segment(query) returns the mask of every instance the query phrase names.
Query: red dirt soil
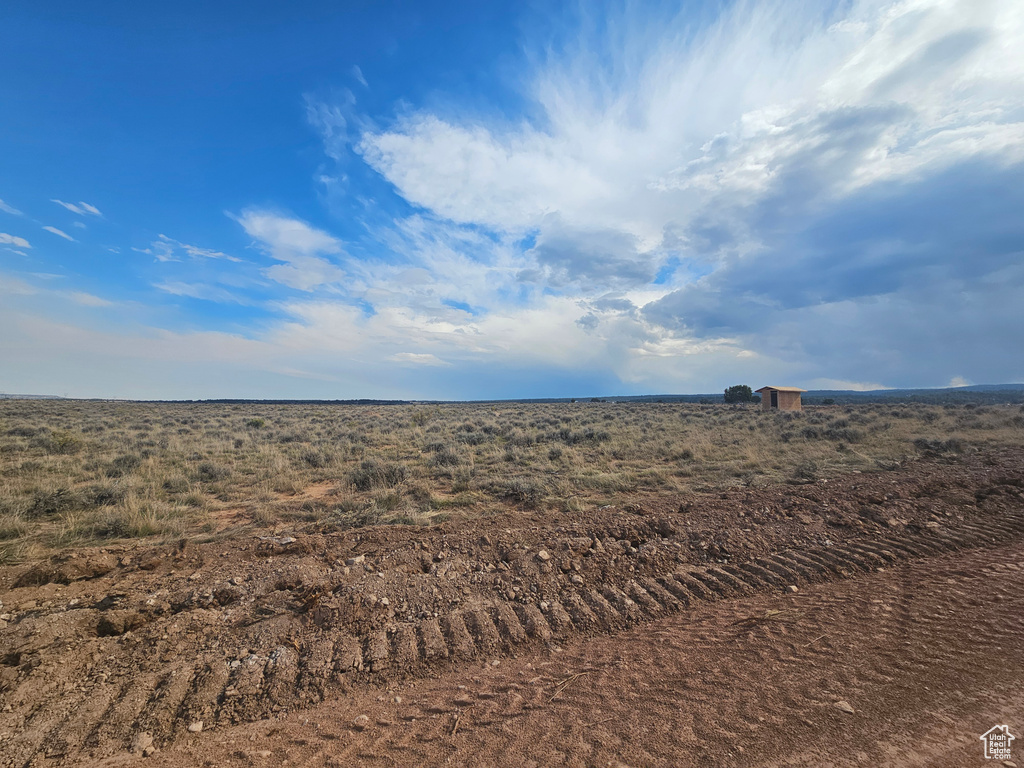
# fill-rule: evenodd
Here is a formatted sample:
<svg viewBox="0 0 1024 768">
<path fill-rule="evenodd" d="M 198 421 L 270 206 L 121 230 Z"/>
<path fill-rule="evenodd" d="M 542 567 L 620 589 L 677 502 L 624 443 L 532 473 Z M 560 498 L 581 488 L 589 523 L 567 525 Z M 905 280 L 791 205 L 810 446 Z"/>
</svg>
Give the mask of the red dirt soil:
<svg viewBox="0 0 1024 768">
<path fill-rule="evenodd" d="M 999 723 L 1024 731 L 1024 610 L 1021 604 L 1024 557 L 1024 450 L 922 460 L 894 471 L 851 475 L 826 482 L 677 498 L 642 498 L 627 506 L 564 514 L 525 510 L 432 528 L 376 527 L 328 534 L 308 530 L 168 546 L 128 545 L 65 553 L 37 564 L 0 570 L 0 767 L 115 764 L 137 760 L 163 765 L 703 765 L 982 765 L 980 734 Z"/>
<path fill-rule="evenodd" d="M 995 724 L 1009 724 L 1012 733 L 1024 727 L 1024 545 L 1018 544 L 923 560 L 852 580 L 816 585 L 791 596 L 768 595 L 711 604 L 619 633 L 500 661 L 498 666 L 477 662 L 429 679 L 361 692 L 282 718 L 200 734 L 157 756 L 165 766 L 389 766 L 402 765 L 529 766 L 920 766 L 957 768 L 986 765 L 979 736 Z M 352 723 L 363 714 L 370 724 L 361 732 Z M 852 715 L 835 708 L 839 700 L 851 704 Z M 148 765 L 142 760 L 106 764 Z"/>
</svg>

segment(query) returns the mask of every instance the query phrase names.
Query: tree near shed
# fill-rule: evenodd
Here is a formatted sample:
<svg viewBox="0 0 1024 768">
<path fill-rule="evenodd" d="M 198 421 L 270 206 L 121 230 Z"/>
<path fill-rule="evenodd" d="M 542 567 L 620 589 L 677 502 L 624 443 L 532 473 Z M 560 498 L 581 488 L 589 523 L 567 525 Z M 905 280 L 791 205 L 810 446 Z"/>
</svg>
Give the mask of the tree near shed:
<svg viewBox="0 0 1024 768">
<path fill-rule="evenodd" d="M 736 385 L 727 388 L 724 392 L 724 399 L 725 403 L 755 403 L 759 402 L 759 397 L 755 396 L 748 385 Z"/>
</svg>

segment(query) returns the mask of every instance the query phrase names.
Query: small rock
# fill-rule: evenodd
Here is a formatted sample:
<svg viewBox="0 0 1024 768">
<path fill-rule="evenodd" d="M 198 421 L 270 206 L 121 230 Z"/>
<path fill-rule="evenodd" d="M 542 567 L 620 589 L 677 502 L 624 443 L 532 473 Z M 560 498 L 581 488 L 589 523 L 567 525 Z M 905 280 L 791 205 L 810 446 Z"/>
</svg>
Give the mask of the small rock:
<svg viewBox="0 0 1024 768">
<path fill-rule="evenodd" d="M 362 731 L 370 724 L 370 719 L 367 715 L 363 714 L 358 716 L 353 720 L 352 725 L 354 729 L 358 731 Z"/>
<path fill-rule="evenodd" d="M 396 695 L 393 699 L 394 703 L 398 704 L 402 703 L 403 700 L 401 696 Z"/>
<path fill-rule="evenodd" d="M 797 586 L 795 585 L 788 585 L 787 587 L 787 591 L 791 593 L 796 593 L 799 591 Z"/>
<path fill-rule="evenodd" d="M 142 750 L 142 755 L 147 758 L 153 755 L 157 751 L 155 747 L 151 745 Z"/>
<path fill-rule="evenodd" d="M 365 555 L 359 555 L 346 559 L 346 565 L 350 566 L 354 566 L 365 562 Z"/>
<path fill-rule="evenodd" d="M 189 733 L 198 733 L 202 731 L 204 726 L 203 721 L 197 721 L 190 724 L 187 729 Z"/>
<path fill-rule="evenodd" d="M 571 583 L 578 586 L 584 584 L 583 578 L 578 574 L 573 573 L 570 578 Z"/>
<path fill-rule="evenodd" d="M 390 602 L 388 598 L 384 597 L 379 600 L 381 605 L 386 607 L 390 605 Z"/>
<path fill-rule="evenodd" d="M 202 572 L 197 571 L 193 573 L 188 577 L 188 581 L 199 581 L 202 577 Z"/>
<path fill-rule="evenodd" d="M 548 562 L 551 558 L 551 556 L 546 550 L 542 549 L 537 553 L 537 558 L 543 562 Z"/>
<path fill-rule="evenodd" d="M 849 714 L 854 714 L 855 711 L 851 705 L 847 701 L 843 700 L 838 700 L 840 701 L 835 702 L 833 706 L 840 711 Z"/>
<path fill-rule="evenodd" d="M 153 737 L 151 733 L 147 732 L 140 732 L 135 735 L 132 744 L 132 751 L 137 752 L 142 752 L 153 744 Z"/>
<path fill-rule="evenodd" d="M 1017 768 L 1017 764 L 1014 761 L 1010 760 L 1004 760 L 1001 764 L 1007 768 Z"/>
<path fill-rule="evenodd" d="M 272 753 L 270 750 L 259 750 L 255 753 L 257 757 L 263 758 L 267 758 L 271 757 Z"/>
</svg>

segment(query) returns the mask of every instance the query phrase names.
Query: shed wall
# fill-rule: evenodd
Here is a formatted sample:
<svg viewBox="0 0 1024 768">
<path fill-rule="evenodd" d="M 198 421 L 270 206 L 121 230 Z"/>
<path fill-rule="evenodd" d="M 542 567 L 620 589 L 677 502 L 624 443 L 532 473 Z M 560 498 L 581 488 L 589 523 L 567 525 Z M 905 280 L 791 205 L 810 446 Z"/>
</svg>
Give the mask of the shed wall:
<svg viewBox="0 0 1024 768">
<path fill-rule="evenodd" d="M 797 392 L 779 392 L 779 410 L 799 411 L 802 410 L 801 393 Z"/>
</svg>

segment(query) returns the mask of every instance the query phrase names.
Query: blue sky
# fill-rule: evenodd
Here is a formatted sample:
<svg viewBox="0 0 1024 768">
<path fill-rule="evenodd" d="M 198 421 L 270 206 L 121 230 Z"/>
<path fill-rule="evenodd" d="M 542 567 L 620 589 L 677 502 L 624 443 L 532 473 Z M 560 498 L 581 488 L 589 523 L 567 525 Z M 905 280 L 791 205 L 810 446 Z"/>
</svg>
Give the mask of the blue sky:
<svg viewBox="0 0 1024 768">
<path fill-rule="evenodd" d="M 1024 6 L 1017 0 L 865 0 L 834 3 L 764 0 L 760 2 L 582 3 L 553 13 L 546 4 L 423 2 L 304 3 L 6 3 L 0 20 L 0 391 L 106 397 L 430 398 L 459 399 L 717 391 L 736 382 L 838 389 L 1024 381 L 1024 56 Z"/>
</svg>

